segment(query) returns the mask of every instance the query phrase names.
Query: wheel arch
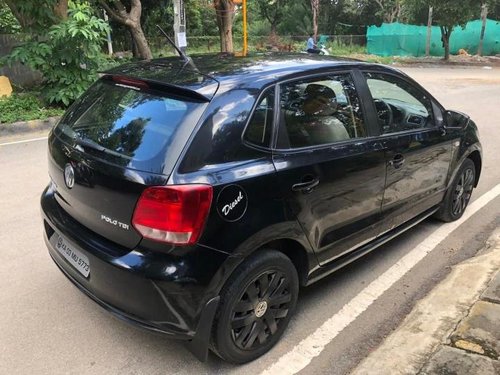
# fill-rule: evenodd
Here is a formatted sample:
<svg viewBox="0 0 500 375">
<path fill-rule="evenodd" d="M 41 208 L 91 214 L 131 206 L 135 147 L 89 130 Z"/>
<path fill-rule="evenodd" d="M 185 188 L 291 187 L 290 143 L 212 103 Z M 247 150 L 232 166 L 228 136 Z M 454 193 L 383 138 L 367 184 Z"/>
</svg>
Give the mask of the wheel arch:
<svg viewBox="0 0 500 375">
<path fill-rule="evenodd" d="M 271 241 L 265 244 L 259 249 L 257 251 L 261 249 L 273 249 L 282 253 L 290 259 L 294 266 L 297 272 L 299 279 L 299 283 L 302 287 L 306 285 L 310 267 L 309 268 L 309 263 L 308 254 L 306 250 L 301 243 L 295 240 L 291 239 L 284 238 Z"/>
<path fill-rule="evenodd" d="M 482 161 L 480 153 L 478 150 L 473 150 L 466 158 L 471 159 L 474 164 L 475 168 L 475 182 L 474 186 L 477 187 L 479 180 L 481 172 L 482 165 Z"/>
</svg>

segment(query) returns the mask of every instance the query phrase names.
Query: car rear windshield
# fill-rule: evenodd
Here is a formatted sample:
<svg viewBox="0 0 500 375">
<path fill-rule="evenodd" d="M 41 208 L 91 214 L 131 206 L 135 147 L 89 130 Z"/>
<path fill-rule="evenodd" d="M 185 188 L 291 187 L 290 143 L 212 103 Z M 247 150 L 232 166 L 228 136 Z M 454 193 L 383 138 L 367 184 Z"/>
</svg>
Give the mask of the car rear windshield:
<svg viewBox="0 0 500 375">
<path fill-rule="evenodd" d="M 81 151 L 117 164 L 133 169 L 157 173 L 165 173 L 167 158 L 176 159 L 182 148 L 179 144 L 187 141 L 189 134 L 195 126 L 207 103 L 193 101 L 192 99 L 175 96 L 163 92 L 159 95 L 139 88 L 114 83 L 110 81 L 101 80 L 89 89 L 67 112 L 55 130 L 56 135 L 71 143 Z M 170 155 L 173 148 L 178 155 Z"/>
</svg>

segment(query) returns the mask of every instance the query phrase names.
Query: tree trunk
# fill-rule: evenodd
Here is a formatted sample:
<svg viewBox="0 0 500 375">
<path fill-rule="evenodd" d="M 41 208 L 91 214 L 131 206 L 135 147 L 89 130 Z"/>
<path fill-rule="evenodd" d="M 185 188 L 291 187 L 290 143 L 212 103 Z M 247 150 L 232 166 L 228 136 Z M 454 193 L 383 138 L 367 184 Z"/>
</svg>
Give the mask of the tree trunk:
<svg viewBox="0 0 500 375">
<path fill-rule="evenodd" d="M 55 6 L 54 9 L 54 13 L 59 19 L 66 20 L 68 15 L 68 0 L 59 0 Z"/>
<path fill-rule="evenodd" d="M 450 38 L 453 28 L 453 27 L 442 26 L 440 27 L 441 31 L 442 37 L 441 36 L 443 46 L 445 51 L 444 61 L 448 61 L 450 57 L 450 51 L 449 44 Z"/>
<path fill-rule="evenodd" d="M 133 26 L 135 27 L 130 26 L 130 31 L 137 50 L 139 56 L 144 59 L 152 59 L 153 56 L 146 38 L 140 24 Z"/>
<path fill-rule="evenodd" d="M 481 14 L 482 26 L 481 28 L 480 39 L 477 54 L 482 57 L 484 41 L 485 30 L 488 12 L 488 8 L 486 3 L 482 5 Z"/>
<path fill-rule="evenodd" d="M 216 17 L 220 35 L 221 52 L 233 53 L 233 47 L 232 28 L 235 6 L 232 0 L 214 0 L 214 2 L 216 13 Z"/>
<path fill-rule="evenodd" d="M 128 28 L 134 43 L 137 48 L 138 57 L 145 59 L 152 59 L 152 54 L 148 43 L 141 26 L 141 21 L 142 5 L 140 0 L 130 0 L 130 10 L 128 11 L 124 4 L 119 0 L 109 1 L 111 0 L 98 0 L 99 4 L 106 10 L 108 16 Z"/>
<path fill-rule="evenodd" d="M 18 0 L 5 0 L 6 5 L 9 7 L 12 13 L 19 23 L 22 29 L 25 30 L 31 27 L 36 23 L 33 17 L 28 14 L 22 12 L 22 9 L 19 5 Z M 53 9 L 54 15 L 59 19 L 64 20 L 67 18 L 68 4 L 68 0 L 59 0 L 55 5 Z"/>
<path fill-rule="evenodd" d="M 433 11 L 433 7 L 431 6 L 429 6 L 428 17 L 427 29 L 426 44 L 425 56 L 430 56 L 430 49 L 431 41 L 432 27 Z"/>
<path fill-rule="evenodd" d="M 274 41 L 277 37 L 277 24 L 275 23 L 271 23 L 271 30 L 270 35 L 271 33 L 271 37 Z"/>
<path fill-rule="evenodd" d="M 129 34 L 130 38 L 130 48 L 132 52 L 132 54 L 134 58 L 138 58 L 139 56 L 137 45 L 133 36 L 132 33 L 131 29 L 128 29 Z"/>
<path fill-rule="evenodd" d="M 219 27 L 220 36 L 221 40 L 221 52 L 232 53 L 234 52 L 233 44 L 232 31 L 232 21 L 230 22 L 226 19 L 221 23 Z"/>
<path fill-rule="evenodd" d="M 319 0 L 311 0 L 312 15 L 313 17 L 312 22 L 313 20 L 313 28 L 314 40 L 317 41 L 318 27 L 318 22 L 319 4 Z"/>
</svg>

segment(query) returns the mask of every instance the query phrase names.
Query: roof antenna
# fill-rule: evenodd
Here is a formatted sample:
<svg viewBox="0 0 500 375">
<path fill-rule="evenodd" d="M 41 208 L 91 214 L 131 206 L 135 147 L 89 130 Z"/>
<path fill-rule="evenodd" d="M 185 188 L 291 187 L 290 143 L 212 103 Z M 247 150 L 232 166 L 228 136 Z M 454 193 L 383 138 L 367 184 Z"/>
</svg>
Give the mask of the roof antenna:
<svg viewBox="0 0 500 375">
<path fill-rule="evenodd" d="M 189 61 L 189 57 L 178 47 L 175 44 L 165 31 L 157 24 L 156 25 L 156 26 L 165 37 L 168 41 L 185 61 Z"/>
<path fill-rule="evenodd" d="M 184 63 L 180 70 L 185 69 L 186 65 L 190 65 L 192 69 L 198 72 L 199 72 L 199 70 L 194 63 L 192 59 L 188 56 L 178 47 L 175 44 L 165 31 L 157 24 L 156 26 L 160 31 L 166 38 L 168 42 L 172 45 L 179 54 L 182 59 L 183 59 Z"/>
</svg>

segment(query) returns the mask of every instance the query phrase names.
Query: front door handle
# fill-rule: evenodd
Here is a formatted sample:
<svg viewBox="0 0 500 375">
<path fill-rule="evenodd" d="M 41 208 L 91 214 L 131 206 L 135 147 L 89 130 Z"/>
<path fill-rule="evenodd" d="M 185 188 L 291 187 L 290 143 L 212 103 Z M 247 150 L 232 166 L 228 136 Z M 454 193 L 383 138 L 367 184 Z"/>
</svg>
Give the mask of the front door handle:
<svg viewBox="0 0 500 375">
<path fill-rule="evenodd" d="M 312 179 L 292 185 L 292 191 L 299 192 L 309 193 L 310 192 L 316 187 L 318 186 L 320 182 L 319 178 L 312 178 Z"/>
<path fill-rule="evenodd" d="M 401 154 L 396 154 L 390 162 L 389 160 L 389 165 L 393 166 L 396 170 L 397 169 L 404 165 L 405 160 L 403 155 Z"/>
</svg>

